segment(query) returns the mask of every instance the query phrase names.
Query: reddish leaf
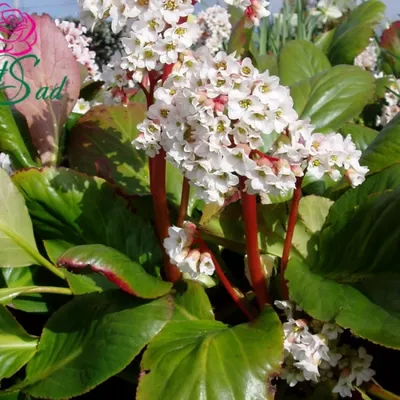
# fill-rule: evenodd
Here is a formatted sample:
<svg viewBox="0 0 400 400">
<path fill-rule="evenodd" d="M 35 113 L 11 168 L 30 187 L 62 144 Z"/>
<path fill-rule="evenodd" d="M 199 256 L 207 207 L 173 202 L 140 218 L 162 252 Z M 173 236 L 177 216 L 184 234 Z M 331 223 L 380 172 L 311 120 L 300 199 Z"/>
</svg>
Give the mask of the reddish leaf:
<svg viewBox="0 0 400 400">
<path fill-rule="evenodd" d="M 7 87 L 6 93 L 11 102 L 23 98 L 24 94 L 29 94 L 25 99 L 15 104 L 16 109 L 24 115 L 28 123 L 33 142 L 37 149 L 44 165 L 53 165 L 57 163 L 59 143 L 62 128 L 79 95 L 80 87 L 80 74 L 78 64 L 69 48 L 64 36 L 48 14 L 40 16 L 34 14 L 32 18 L 36 24 L 37 41 L 32 48 L 32 52 L 20 61 L 21 69 L 16 65 L 14 69 L 14 76 L 10 71 L 5 75 L 4 80 Z M 14 51 L 26 45 L 22 42 L 14 43 Z M 20 84 L 22 79 L 30 87 L 28 92 L 27 86 Z M 9 62 L 9 68 L 13 61 L 10 57 Z M 49 98 L 51 93 L 53 98 Z"/>
<path fill-rule="evenodd" d="M 396 21 L 387 29 L 382 33 L 380 46 L 387 51 L 383 53 L 384 63 L 383 67 L 386 73 L 393 74 L 398 78 L 400 75 L 400 21 Z"/>
</svg>

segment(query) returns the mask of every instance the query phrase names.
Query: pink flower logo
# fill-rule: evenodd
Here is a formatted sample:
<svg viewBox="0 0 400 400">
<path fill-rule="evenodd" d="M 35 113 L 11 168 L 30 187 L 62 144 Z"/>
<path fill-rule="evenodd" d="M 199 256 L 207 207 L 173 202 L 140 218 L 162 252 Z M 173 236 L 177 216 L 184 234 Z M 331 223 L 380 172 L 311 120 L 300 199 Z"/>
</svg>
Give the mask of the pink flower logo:
<svg viewBox="0 0 400 400">
<path fill-rule="evenodd" d="M 11 8 L 7 3 L 0 3 L 0 54 L 7 54 L 15 56 L 22 56 L 32 51 L 32 46 L 37 42 L 36 24 L 32 17 L 28 14 L 22 12 L 18 9 Z"/>
</svg>

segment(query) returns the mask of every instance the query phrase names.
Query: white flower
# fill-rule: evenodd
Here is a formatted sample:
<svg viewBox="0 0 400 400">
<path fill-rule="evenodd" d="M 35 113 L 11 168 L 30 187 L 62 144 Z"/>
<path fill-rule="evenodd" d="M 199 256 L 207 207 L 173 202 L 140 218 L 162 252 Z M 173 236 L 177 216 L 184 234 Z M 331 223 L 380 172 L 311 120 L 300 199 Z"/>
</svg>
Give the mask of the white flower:
<svg viewBox="0 0 400 400">
<path fill-rule="evenodd" d="M 73 112 L 79 114 L 84 114 L 91 109 L 91 105 L 89 101 L 85 101 L 85 99 L 81 98 L 80 97 L 76 103 L 72 111 Z"/>
<path fill-rule="evenodd" d="M 337 393 L 342 397 L 352 397 L 352 391 L 355 390 L 354 386 L 352 385 L 352 381 L 349 376 L 346 378 L 340 378 L 338 382 L 334 387 L 332 390 L 333 393 Z"/>
<path fill-rule="evenodd" d="M 321 22 L 324 24 L 329 20 L 334 20 L 339 18 L 343 15 L 341 11 L 337 6 L 333 5 L 333 0 L 320 0 L 317 4 L 317 8 L 311 10 L 311 15 L 314 15 L 320 18 Z"/>
<path fill-rule="evenodd" d="M 10 176 L 13 173 L 14 169 L 12 166 L 11 160 L 8 154 L 4 153 L 0 153 L 0 168 L 4 169 Z"/>
<path fill-rule="evenodd" d="M 341 334 L 343 331 L 337 324 L 333 323 L 324 323 L 323 327 L 322 328 L 321 333 L 325 336 L 330 340 L 334 340 L 338 338 L 339 334 Z"/>
<path fill-rule="evenodd" d="M 378 57 L 378 46 L 375 40 L 372 37 L 368 46 L 356 57 L 354 61 L 354 65 L 359 66 L 364 69 L 371 72 L 375 72 L 377 67 Z"/>
<path fill-rule="evenodd" d="M 214 263 L 210 254 L 208 253 L 202 253 L 200 258 L 199 271 L 200 274 L 210 275 L 210 276 L 214 274 L 215 270 L 215 268 Z"/>
</svg>

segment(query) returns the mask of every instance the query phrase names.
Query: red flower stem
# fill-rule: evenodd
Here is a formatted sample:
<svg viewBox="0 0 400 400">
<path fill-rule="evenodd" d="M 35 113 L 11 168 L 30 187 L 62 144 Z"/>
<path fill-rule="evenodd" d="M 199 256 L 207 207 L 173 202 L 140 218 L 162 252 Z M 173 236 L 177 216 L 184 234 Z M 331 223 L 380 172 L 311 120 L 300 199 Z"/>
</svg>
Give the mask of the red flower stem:
<svg viewBox="0 0 400 400">
<path fill-rule="evenodd" d="M 257 216 L 256 199 L 256 195 L 250 195 L 244 191 L 245 186 L 244 183 L 246 178 L 242 177 L 240 178 L 241 196 L 241 201 L 245 228 L 246 244 L 246 250 L 248 259 L 248 263 L 252 284 L 260 309 L 263 309 L 266 304 L 270 303 L 266 279 L 261 262 L 258 244 L 258 235 Z"/>
<path fill-rule="evenodd" d="M 170 220 L 166 192 L 166 167 L 165 152 L 164 150 L 160 150 L 159 154 L 149 161 L 150 179 L 150 185 L 153 202 L 156 227 L 159 239 L 162 247 L 164 262 L 164 273 L 167 280 L 171 282 L 175 282 L 180 279 L 181 274 L 177 267 L 171 264 L 168 256 L 165 252 L 163 245 L 164 240 L 169 236 L 168 229 L 171 225 Z M 150 88 L 149 92 L 151 97 L 151 102 L 148 106 L 152 104 L 154 100 L 155 79 L 150 79 Z M 162 83 L 167 78 L 172 69 L 173 65 L 165 65 L 163 73 Z"/>
<path fill-rule="evenodd" d="M 303 177 L 298 177 L 296 181 L 296 186 L 294 191 L 288 223 L 286 234 L 281 262 L 281 266 L 280 270 L 281 274 L 281 286 L 283 298 L 287 300 L 289 299 L 289 294 L 286 280 L 284 276 L 287 266 L 292 245 L 292 241 L 295 227 L 297 220 L 299 205 L 302 194 L 302 185 Z"/>
<path fill-rule="evenodd" d="M 251 154 L 256 154 L 262 158 L 265 158 L 272 162 L 276 161 L 280 161 L 280 159 L 276 157 L 270 156 L 266 154 L 259 150 L 255 149 L 251 151 Z"/>
<path fill-rule="evenodd" d="M 139 86 L 145 95 L 148 109 L 153 102 L 153 93 L 150 93 L 145 87 L 142 83 L 138 83 Z"/>
<path fill-rule="evenodd" d="M 180 205 L 178 217 L 177 222 L 177 227 L 181 227 L 186 218 L 188 206 L 190 191 L 190 187 L 188 179 L 184 177 L 182 184 L 181 202 Z"/>
<path fill-rule="evenodd" d="M 400 396 L 399 396 L 384 389 L 380 386 L 377 384 L 373 382 L 369 382 L 365 384 L 365 391 L 369 394 L 376 397 L 376 398 L 384 400 L 400 400 Z M 360 388 L 364 389 L 364 385 Z"/>
<path fill-rule="evenodd" d="M 226 276 L 224 272 L 213 253 L 210 250 L 204 241 L 199 236 L 195 239 L 199 243 L 200 247 L 199 247 L 202 252 L 208 252 L 210 255 L 214 264 L 216 272 L 221 282 L 239 309 L 245 314 L 247 318 L 251 321 L 255 319 L 255 315 L 249 309 L 244 295 L 239 289 L 234 287 Z"/>
</svg>

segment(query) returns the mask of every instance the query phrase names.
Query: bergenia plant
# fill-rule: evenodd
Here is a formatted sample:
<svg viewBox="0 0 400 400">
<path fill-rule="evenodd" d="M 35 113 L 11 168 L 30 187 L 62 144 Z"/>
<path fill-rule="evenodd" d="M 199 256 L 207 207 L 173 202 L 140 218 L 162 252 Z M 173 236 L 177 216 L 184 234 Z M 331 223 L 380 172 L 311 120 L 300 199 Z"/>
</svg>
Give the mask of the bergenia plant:
<svg viewBox="0 0 400 400">
<path fill-rule="evenodd" d="M 237 0 L 204 8 L 195 16 L 195 4 L 188 0 L 78 0 L 82 15 L 79 23 L 52 19 L 47 15 L 26 15 L 5 5 L 1 15 L 7 26 L 1 31 L 0 160 L 0 334 L 0 400 L 92 398 L 154 400 L 188 400 L 399 399 L 393 365 L 397 365 L 400 342 L 399 275 L 400 137 L 397 26 L 395 22 L 378 37 L 378 26 L 383 22 L 385 7 L 380 0 L 352 1 L 285 2 L 281 13 L 271 17 L 266 0 Z M 97 64 L 96 47 L 91 30 L 107 22 L 120 42 L 106 64 Z M 19 59 L 5 51 L 11 42 L 14 55 L 29 50 L 29 56 Z"/>
</svg>

